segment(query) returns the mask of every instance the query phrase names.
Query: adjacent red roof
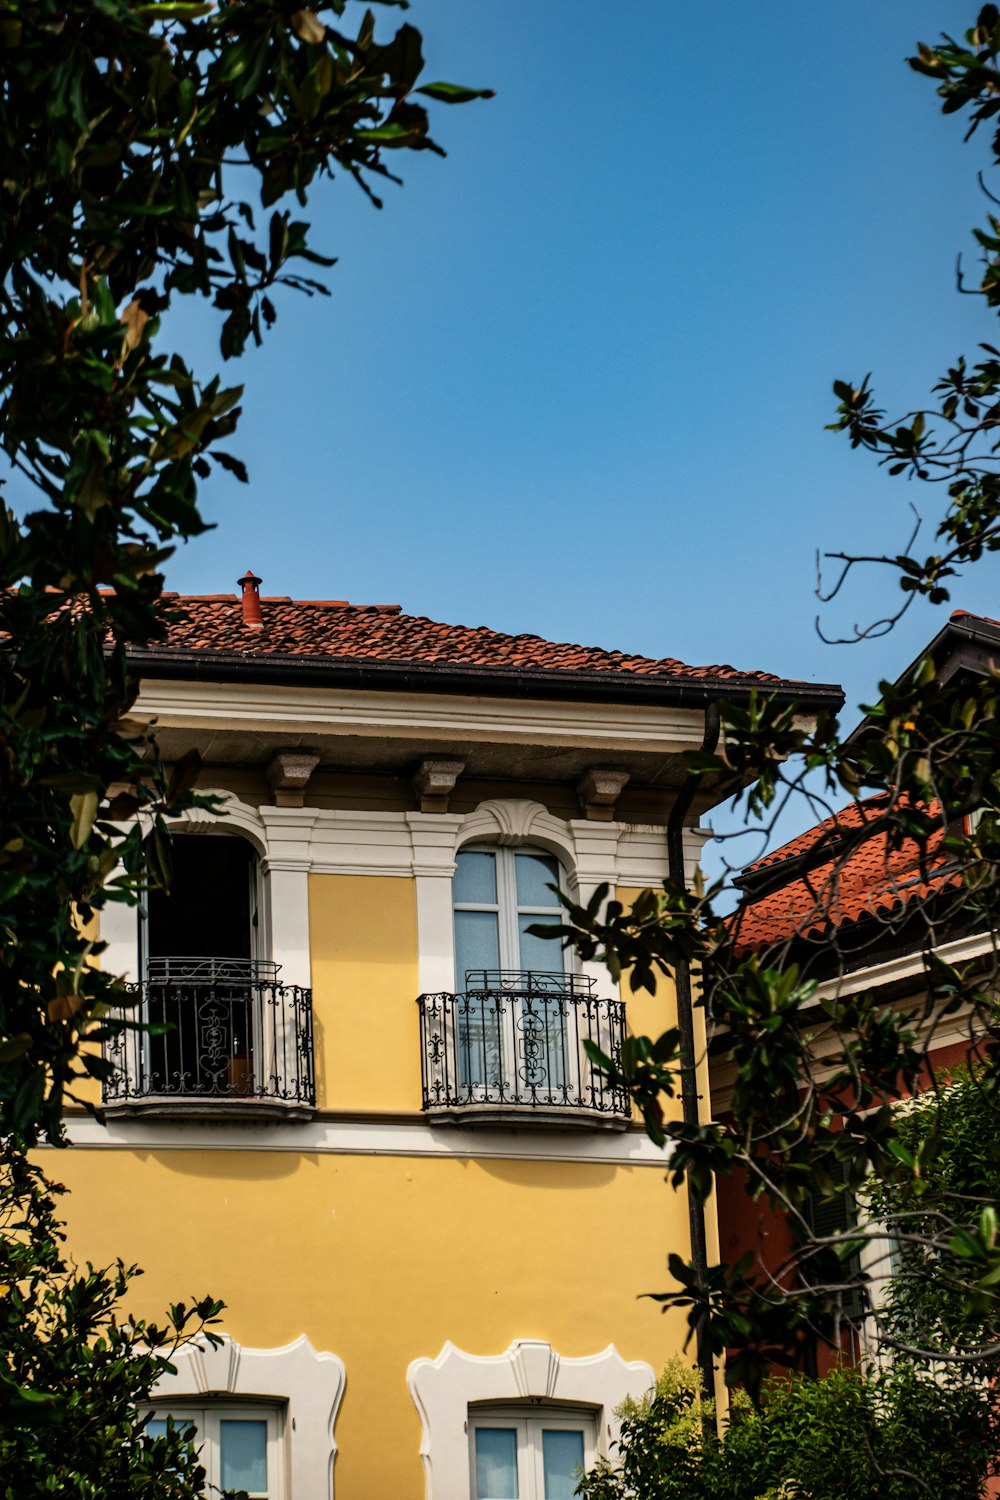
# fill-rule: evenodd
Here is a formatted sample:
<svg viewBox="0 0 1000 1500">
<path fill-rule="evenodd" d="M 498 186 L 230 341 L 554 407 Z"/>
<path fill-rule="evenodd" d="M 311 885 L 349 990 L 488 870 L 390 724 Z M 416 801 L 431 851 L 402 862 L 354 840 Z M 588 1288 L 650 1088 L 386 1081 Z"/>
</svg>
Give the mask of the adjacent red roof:
<svg viewBox="0 0 1000 1500">
<path fill-rule="evenodd" d="M 158 652 L 226 653 L 254 659 L 291 656 L 336 661 L 375 661 L 400 665 L 444 664 L 479 669 L 602 673 L 669 678 L 719 680 L 776 686 L 787 681 L 762 671 L 741 671 L 729 665 L 692 666 L 671 658 L 656 659 L 601 648 L 553 642 L 532 634 L 509 635 L 487 627 L 456 626 L 402 613 L 398 605 L 352 605 L 342 600 L 298 601 L 261 597 L 262 629 L 248 629 L 243 622 L 241 602 L 235 595 L 188 597 L 165 595 L 168 640 L 152 649 Z M 807 697 L 813 686 L 801 684 Z"/>
<path fill-rule="evenodd" d="M 884 917 L 957 882 L 958 878 L 942 848 L 943 830 L 939 824 L 924 846 L 914 838 L 905 838 L 899 848 L 891 848 L 888 832 L 877 832 L 854 849 L 844 843 L 864 825 L 878 821 L 889 805 L 891 794 L 884 793 L 845 808 L 750 866 L 744 876 L 747 888 L 745 900 L 731 920 L 740 949 L 751 950 L 781 944 L 797 937 L 816 936 L 877 915 Z M 781 866 L 789 865 L 787 880 L 781 881 Z M 754 887 L 764 885 L 761 895 L 754 897 Z M 928 810 L 932 817 L 939 811 L 933 804 Z M 815 850 L 815 864 L 808 856 Z"/>
</svg>

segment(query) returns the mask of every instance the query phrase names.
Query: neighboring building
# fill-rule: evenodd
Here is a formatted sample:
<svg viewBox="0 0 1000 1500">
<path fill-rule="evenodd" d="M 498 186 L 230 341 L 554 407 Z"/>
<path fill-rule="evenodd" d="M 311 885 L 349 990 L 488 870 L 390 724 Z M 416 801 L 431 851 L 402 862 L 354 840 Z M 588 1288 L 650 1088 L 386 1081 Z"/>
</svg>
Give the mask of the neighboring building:
<svg viewBox="0 0 1000 1500">
<path fill-rule="evenodd" d="M 131 978 L 142 1018 L 168 1030 L 127 1034 L 112 1049 L 106 1126 L 78 1112 L 68 1121 L 73 1147 L 49 1165 L 69 1184 L 70 1246 L 77 1260 L 138 1262 L 147 1272 L 132 1297 L 148 1315 L 181 1297 L 209 1292 L 226 1300 L 224 1348 L 184 1355 L 158 1406 L 197 1422 L 211 1478 L 275 1500 L 326 1500 L 347 1500 L 560 1500 L 573 1494 L 575 1467 L 608 1450 L 616 1403 L 643 1390 L 685 1339 L 684 1320 L 640 1296 L 665 1284 L 667 1251 L 688 1255 L 687 1203 L 665 1183 L 664 1158 L 585 1058 L 587 1036 L 614 1052 L 626 1026 L 654 1035 L 672 1022 L 673 996 L 620 996 L 601 967 L 582 965 L 527 929 L 558 914 L 553 884 L 585 901 L 603 881 L 621 898 L 666 876 L 665 821 L 685 774 L 683 753 L 702 744 L 706 705 L 764 690 L 817 707 L 838 702 L 840 690 L 446 625 L 404 615 L 395 607 L 260 598 L 250 573 L 237 597 L 170 598 L 167 642 L 131 656 L 142 687 L 129 723 L 154 732 L 166 761 L 198 749 L 205 765 L 199 786 L 220 796 L 222 813 L 179 820 L 171 895 L 151 894 L 142 912 L 114 905 L 104 911 L 105 966 Z M 685 834 L 687 872 L 694 870 L 713 793 L 703 787 Z"/>
<path fill-rule="evenodd" d="M 819 1002 L 830 997 L 872 992 L 928 1030 L 930 1061 L 937 1075 L 969 1058 L 972 1022 L 968 1006 L 961 1006 L 943 1015 L 936 1012 L 928 994 L 926 955 L 931 951 L 954 966 L 979 961 L 996 968 L 996 939 L 970 911 L 959 870 L 944 843 L 945 829 L 939 825 L 923 846 L 914 838 L 893 849 L 881 833 L 853 848 L 852 840 L 860 826 L 877 818 L 893 794 L 885 793 L 848 805 L 747 868 L 737 882 L 744 896 L 731 922 L 738 947 L 756 952 L 774 968 L 796 962 L 803 977 L 817 981 L 816 1011 L 802 1015 L 803 1026 L 819 1020 Z M 742 1178 L 734 1175 L 718 1183 L 718 1219 L 722 1256 L 728 1263 L 749 1252 L 772 1273 L 782 1265 L 793 1245 L 786 1221 L 746 1195 Z M 995 671 L 1000 664 L 1000 623 L 956 610 L 921 656 L 933 659 L 941 683 Z M 811 1207 L 816 1232 L 833 1235 L 852 1226 L 855 1209 L 848 1196 L 824 1200 L 817 1195 Z M 722 1035 L 716 1040 L 711 1068 L 713 1112 L 723 1116 L 729 1107 L 732 1073 Z M 843 1309 L 854 1328 L 844 1325 L 841 1352 L 852 1359 L 860 1352 L 866 1306 L 855 1296 Z M 887 1245 L 877 1243 L 868 1250 L 863 1267 L 870 1277 L 869 1294 L 878 1301 L 888 1262 Z M 819 1359 L 822 1370 L 836 1357 L 830 1350 Z M 900 676 L 901 683 L 919 666 L 919 658 Z M 866 720 L 854 735 L 870 731 Z M 939 817 L 939 807 L 929 806 L 928 814 Z M 823 1041 L 816 1044 L 821 1064 Z"/>
</svg>

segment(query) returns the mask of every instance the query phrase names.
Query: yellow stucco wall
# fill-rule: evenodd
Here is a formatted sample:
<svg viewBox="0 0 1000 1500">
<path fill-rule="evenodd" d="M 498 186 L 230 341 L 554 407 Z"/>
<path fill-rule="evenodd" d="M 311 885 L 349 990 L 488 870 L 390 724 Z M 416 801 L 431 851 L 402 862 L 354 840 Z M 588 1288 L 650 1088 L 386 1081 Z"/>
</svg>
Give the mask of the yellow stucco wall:
<svg viewBox="0 0 1000 1500">
<path fill-rule="evenodd" d="M 416 911 L 414 881 L 403 877 L 309 875 L 309 911 L 318 1103 L 320 1109 L 414 1112 L 421 1108 Z"/>
<path fill-rule="evenodd" d="M 404 1380 L 411 1359 L 438 1355 L 446 1339 L 473 1353 L 498 1354 L 517 1338 L 545 1339 L 567 1356 L 592 1354 L 613 1341 L 623 1356 L 659 1365 L 683 1343 L 683 1320 L 637 1294 L 666 1286 L 665 1253 L 686 1248 L 685 1200 L 668 1189 L 658 1168 L 390 1157 L 213 1151 L 126 1152 L 74 1148 L 44 1163 L 73 1190 L 66 1203 L 75 1258 L 106 1262 L 119 1255 L 146 1268 L 128 1301 L 137 1313 L 153 1315 L 177 1298 L 209 1292 L 226 1300 L 225 1329 L 246 1346 L 278 1346 L 306 1332 L 316 1347 L 337 1353 L 347 1365 L 347 1391 L 338 1422 L 337 1500 L 422 1500 L 423 1482 L 418 1457 L 420 1425 Z"/>
<path fill-rule="evenodd" d="M 168 1302 L 210 1292 L 228 1303 L 223 1328 L 247 1347 L 278 1347 L 305 1332 L 317 1349 L 329 1349 L 345 1360 L 348 1386 L 338 1422 L 337 1500 L 423 1500 L 418 1422 L 404 1379 L 410 1360 L 439 1354 L 446 1339 L 475 1354 L 500 1354 L 515 1338 L 543 1339 L 566 1356 L 588 1355 L 613 1342 L 626 1360 L 642 1359 L 657 1368 L 684 1344 L 683 1314 L 665 1314 L 639 1294 L 667 1288 L 667 1252 L 687 1253 L 687 1201 L 666 1184 L 664 1168 L 255 1150 L 213 1150 L 208 1122 L 204 1150 L 113 1150 L 78 1147 L 45 1157 L 46 1169 L 73 1189 L 65 1203 L 74 1257 L 102 1264 L 120 1256 L 145 1268 L 128 1305 L 141 1315 L 160 1315 Z M 321 1111 L 415 1115 L 421 1106 L 415 883 L 404 877 L 313 875 L 308 878 L 318 1103 Z M 655 997 L 632 993 L 624 983 L 630 1029 L 655 1036 L 676 1018 L 673 986 L 661 983 Z M 516 1143 L 563 1141 L 571 1152 L 575 1137 L 542 1136 L 526 1129 Z"/>
</svg>

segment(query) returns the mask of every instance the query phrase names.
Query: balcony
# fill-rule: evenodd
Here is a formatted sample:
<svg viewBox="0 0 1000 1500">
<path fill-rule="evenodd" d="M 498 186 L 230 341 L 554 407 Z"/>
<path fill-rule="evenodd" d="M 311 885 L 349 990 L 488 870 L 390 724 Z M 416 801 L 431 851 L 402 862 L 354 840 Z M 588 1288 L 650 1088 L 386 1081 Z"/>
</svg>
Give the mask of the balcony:
<svg viewBox="0 0 1000 1500">
<path fill-rule="evenodd" d="M 145 983 L 125 986 L 142 1004 L 126 1012 L 126 1019 L 143 1021 L 144 1029 L 128 1028 L 104 1046 L 113 1071 L 104 1086 L 104 1106 L 110 1111 L 163 1110 L 178 1114 L 308 1117 L 315 1106 L 311 990 L 280 983 L 276 964 L 254 960 L 187 957 L 149 959 Z"/>
<path fill-rule="evenodd" d="M 519 1125 L 624 1129 L 631 1117 L 627 1092 L 614 1086 L 589 1060 L 582 1044 L 589 1039 L 614 1060 L 618 1057 L 624 1033 L 624 1002 L 595 998 L 592 980 L 563 973 L 468 971 L 465 992 L 420 995 L 423 1108 L 430 1121 L 478 1125 Z"/>
</svg>

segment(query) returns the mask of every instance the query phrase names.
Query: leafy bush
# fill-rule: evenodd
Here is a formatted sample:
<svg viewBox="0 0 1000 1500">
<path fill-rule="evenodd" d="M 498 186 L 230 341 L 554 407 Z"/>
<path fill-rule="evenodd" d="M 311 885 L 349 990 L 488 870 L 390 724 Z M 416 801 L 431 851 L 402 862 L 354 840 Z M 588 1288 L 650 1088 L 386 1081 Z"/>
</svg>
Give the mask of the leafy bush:
<svg viewBox="0 0 1000 1500">
<path fill-rule="evenodd" d="M 76 1268 L 62 1251 L 63 1231 L 56 1214 L 56 1197 L 66 1189 L 50 1183 L 11 1139 L 0 1140 L 0 1500 L 26 1500 L 37 1495 L 76 1500 L 190 1500 L 206 1494 L 206 1474 L 182 1426 L 154 1439 L 145 1436 L 145 1408 L 161 1375 L 172 1370 L 171 1355 L 198 1334 L 212 1341 L 211 1327 L 223 1305 L 209 1298 L 170 1307 L 164 1326 L 129 1318 L 119 1306 L 138 1270 L 120 1262 L 106 1269 Z"/>
<path fill-rule="evenodd" d="M 759 1409 L 740 1391 L 735 1392 L 720 1440 L 703 1436 L 703 1419 L 713 1408 L 699 1396 L 699 1375 L 677 1359 L 669 1362 L 652 1393 L 641 1401 L 627 1400 L 616 1412 L 623 1426 L 616 1463 L 600 1462 L 582 1480 L 576 1492 L 586 1500 L 772 1500 L 910 1500 L 925 1494 L 936 1500 L 975 1500 L 982 1495 L 993 1449 L 989 1405 L 981 1392 L 969 1386 L 950 1390 L 906 1364 L 864 1379 L 854 1370 L 840 1370 L 819 1381 L 797 1375 L 768 1383 Z"/>
</svg>

